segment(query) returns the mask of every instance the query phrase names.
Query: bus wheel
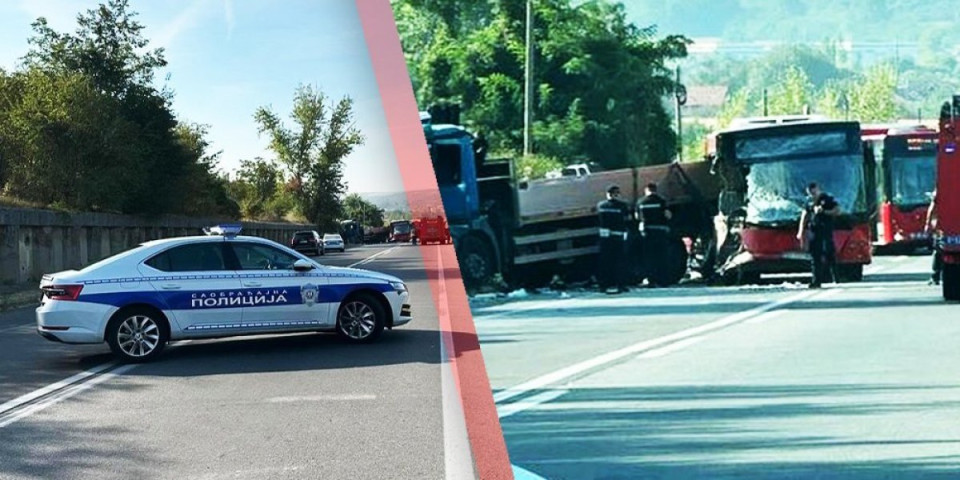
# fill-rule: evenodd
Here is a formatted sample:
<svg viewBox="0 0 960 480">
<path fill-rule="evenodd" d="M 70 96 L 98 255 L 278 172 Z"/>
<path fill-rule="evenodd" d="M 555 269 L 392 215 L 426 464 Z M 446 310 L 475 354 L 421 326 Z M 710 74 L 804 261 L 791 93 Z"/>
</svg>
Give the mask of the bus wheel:
<svg viewBox="0 0 960 480">
<path fill-rule="evenodd" d="M 863 278 L 863 264 L 841 264 L 836 266 L 836 280 L 840 283 L 860 282 Z"/>
<path fill-rule="evenodd" d="M 942 272 L 942 279 L 943 299 L 950 301 L 960 301 L 960 264 L 944 264 Z"/>
</svg>

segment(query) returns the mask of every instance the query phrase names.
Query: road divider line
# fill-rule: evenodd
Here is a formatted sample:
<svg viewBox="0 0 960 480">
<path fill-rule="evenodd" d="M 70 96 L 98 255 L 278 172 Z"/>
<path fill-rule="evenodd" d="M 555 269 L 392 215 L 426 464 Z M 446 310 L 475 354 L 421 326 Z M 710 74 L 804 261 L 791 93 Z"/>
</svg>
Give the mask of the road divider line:
<svg viewBox="0 0 960 480">
<path fill-rule="evenodd" d="M 36 403 L 31 404 L 25 408 L 5 418 L 0 418 L 0 428 L 5 427 L 23 418 L 27 417 L 43 410 L 55 404 L 70 398 L 91 388 L 99 384 L 112 379 L 138 366 L 137 364 L 127 364 L 105 373 L 91 377 L 87 381 L 77 384 L 72 385 L 47 397 Z"/>
<path fill-rule="evenodd" d="M 0 415 L 4 415 L 8 412 L 21 406 L 58 391 L 105 371 L 118 365 L 113 362 L 108 362 L 91 368 L 59 381 L 48 385 L 6 402 L 0 405 Z"/>
<path fill-rule="evenodd" d="M 273 397 L 266 400 L 267 403 L 298 403 L 317 402 L 340 401 L 376 400 L 378 396 L 371 394 L 345 394 L 341 395 L 325 395 L 303 396 Z"/>
<path fill-rule="evenodd" d="M 646 351 L 637 356 L 637 358 L 654 358 L 661 357 L 695 344 L 705 339 L 704 335 L 685 339 L 666 346 Z"/>
<path fill-rule="evenodd" d="M 550 390 L 530 397 L 526 399 L 505 405 L 497 408 L 498 414 L 501 419 L 505 418 L 522 411 L 528 410 L 544 403 L 548 403 L 570 392 L 567 390 Z"/>
<path fill-rule="evenodd" d="M 392 247 L 387 249 L 369 256 L 359 261 L 354 263 L 347 266 L 347 268 L 351 268 L 369 263 L 373 261 L 377 258 L 381 256 L 385 255 L 397 248 L 398 247 Z"/>
<path fill-rule="evenodd" d="M 494 395 L 495 402 L 500 403 L 516 397 L 585 375 L 607 365 L 635 355 L 648 350 L 724 328 L 739 323 L 768 311 L 809 298 L 816 292 L 805 291 L 799 294 L 794 295 L 734 314 L 700 326 L 687 329 L 665 336 L 639 342 L 605 354 L 594 357 L 578 363 L 532 379 L 501 391 Z"/>
<path fill-rule="evenodd" d="M 762 323 L 780 315 L 786 312 L 787 310 L 779 309 L 769 311 L 747 320 L 743 323 L 748 324 L 757 324 Z"/>
</svg>

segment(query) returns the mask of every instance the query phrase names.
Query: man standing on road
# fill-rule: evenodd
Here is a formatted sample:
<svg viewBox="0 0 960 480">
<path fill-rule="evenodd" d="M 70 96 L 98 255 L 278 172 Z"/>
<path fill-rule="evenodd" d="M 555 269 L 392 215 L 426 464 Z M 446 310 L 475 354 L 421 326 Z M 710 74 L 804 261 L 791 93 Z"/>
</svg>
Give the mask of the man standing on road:
<svg viewBox="0 0 960 480">
<path fill-rule="evenodd" d="M 813 279 L 810 288 L 819 288 L 828 277 L 835 281 L 836 277 L 834 271 L 836 262 L 833 236 L 834 226 L 834 217 L 838 216 L 841 212 L 839 205 L 831 195 L 821 191 L 817 183 L 810 183 L 806 189 L 810 200 L 801 216 L 797 238 L 802 244 L 808 240 L 808 249 L 811 256 Z"/>
<path fill-rule="evenodd" d="M 639 221 L 639 230 L 642 236 L 642 252 L 648 278 L 651 286 L 658 286 L 657 280 L 663 268 L 663 260 L 668 253 L 669 224 L 672 214 L 668 208 L 666 201 L 659 195 L 656 183 L 648 183 L 645 188 L 645 196 L 637 202 L 637 217 Z"/>
<path fill-rule="evenodd" d="M 939 285 L 942 274 L 943 266 L 943 260 L 941 247 L 938 236 L 936 235 L 934 226 L 937 221 L 937 191 L 934 190 L 926 217 L 925 226 L 925 234 L 931 235 L 933 251 L 932 274 L 929 284 L 934 285 Z"/>
<path fill-rule="evenodd" d="M 620 188 L 616 185 L 610 185 L 607 189 L 607 199 L 597 205 L 600 241 L 600 258 L 598 276 L 601 291 L 611 294 L 621 293 L 627 290 L 625 286 L 622 261 L 626 253 L 625 247 L 627 238 L 628 223 L 630 219 L 629 207 L 626 203 L 620 200 Z"/>
</svg>

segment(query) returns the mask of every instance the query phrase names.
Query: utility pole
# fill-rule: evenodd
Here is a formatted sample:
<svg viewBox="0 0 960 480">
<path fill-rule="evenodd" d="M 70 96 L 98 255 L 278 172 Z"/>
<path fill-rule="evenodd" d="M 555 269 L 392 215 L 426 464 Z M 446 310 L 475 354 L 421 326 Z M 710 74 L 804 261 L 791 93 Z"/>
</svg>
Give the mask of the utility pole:
<svg viewBox="0 0 960 480">
<path fill-rule="evenodd" d="M 768 92 L 766 88 L 764 88 L 762 92 L 763 115 L 765 117 L 769 116 L 768 115 Z"/>
<path fill-rule="evenodd" d="M 674 95 L 675 99 L 676 128 L 677 132 L 677 156 L 678 162 L 682 162 L 683 139 L 682 128 L 682 107 L 686 102 L 687 99 L 685 87 L 680 82 L 680 68 L 678 64 L 676 68 L 675 89 Z"/>
<path fill-rule="evenodd" d="M 532 0 L 527 0 L 526 5 L 526 50 L 525 73 L 524 126 L 524 155 L 530 155 L 532 152 L 532 132 L 531 132 L 533 120 L 533 70 L 534 66 L 533 53 L 534 55 L 532 24 L 533 21 Z"/>
</svg>

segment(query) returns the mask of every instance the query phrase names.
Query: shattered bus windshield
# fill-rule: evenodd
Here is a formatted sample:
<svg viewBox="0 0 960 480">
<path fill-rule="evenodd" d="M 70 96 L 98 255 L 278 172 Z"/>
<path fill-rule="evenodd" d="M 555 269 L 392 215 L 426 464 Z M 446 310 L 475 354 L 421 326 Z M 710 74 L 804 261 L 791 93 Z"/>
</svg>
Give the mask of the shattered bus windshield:
<svg viewBox="0 0 960 480">
<path fill-rule="evenodd" d="M 835 197 L 844 213 L 866 213 L 863 161 L 859 143 L 850 139 L 859 132 L 844 128 L 824 131 L 787 133 L 750 138 L 746 137 L 736 140 L 736 157 L 747 165 L 748 171 L 746 175 L 747 189 L 746 222 L 754 224 L 780 224 L 794 222 L 798 220 L 807 201 L 806 186 L 813 181 L 819 183 L 823 191 Z"/>
</svg>

